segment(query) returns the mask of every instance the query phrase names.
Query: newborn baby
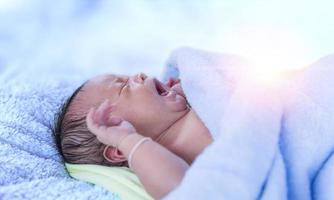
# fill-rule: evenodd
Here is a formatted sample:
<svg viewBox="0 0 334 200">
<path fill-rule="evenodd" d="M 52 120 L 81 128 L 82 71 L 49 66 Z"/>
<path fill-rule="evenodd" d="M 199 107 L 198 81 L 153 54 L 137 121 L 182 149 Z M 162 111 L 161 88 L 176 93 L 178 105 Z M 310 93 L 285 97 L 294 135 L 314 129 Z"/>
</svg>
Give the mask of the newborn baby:
<svg viewBox="0 0 334 200">
<path fill-rule="evenodd" d="M 164 197 L 179 184 L 189 166 L 194 160 L 212 141 L 209 131 L 188 103 L 182 89 L 180 80 L 170 79 L 165 85 L 154 77 L 149 77 L 141 73 L 134 76 L 125 76 L 108 74 L 98 76 L 86 82 L 74 92 L 65 104 L 60 113 L 56 127 L 56 140 L 59 149 L 66 163 L 79 164 L 95 164 L 109 166 L 129 166 L 136 174 L 149 194 L 158 199 Z"/>
</svg>

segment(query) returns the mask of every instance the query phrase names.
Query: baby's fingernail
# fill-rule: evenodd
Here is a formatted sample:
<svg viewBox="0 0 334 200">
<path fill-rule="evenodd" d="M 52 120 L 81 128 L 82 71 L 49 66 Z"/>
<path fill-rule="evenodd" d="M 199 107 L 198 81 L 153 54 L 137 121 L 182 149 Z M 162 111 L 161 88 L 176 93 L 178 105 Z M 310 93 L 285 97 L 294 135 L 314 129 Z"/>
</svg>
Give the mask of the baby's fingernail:
<svg viewBox="0 0 334 200">
<path fill-rule="evenodd" d="M 117 110 L 116 109 L 116 105 L 112 104 L 110 106 L 109 104 L 108 110 L 109 112 Z"/>
<path fill-rule="evenodd" d="M 115 125 L 117 125 L 123 120 L 121 118 L 117 117 L 111 117 L 110 120 L 111 123 Z"/>
<path fill-rule="evenodd" d="M 91 117 L 94 113 L 94 108 L 92 106 L 87 113 L 87 115 L 91 115 Z"/>
</svg>

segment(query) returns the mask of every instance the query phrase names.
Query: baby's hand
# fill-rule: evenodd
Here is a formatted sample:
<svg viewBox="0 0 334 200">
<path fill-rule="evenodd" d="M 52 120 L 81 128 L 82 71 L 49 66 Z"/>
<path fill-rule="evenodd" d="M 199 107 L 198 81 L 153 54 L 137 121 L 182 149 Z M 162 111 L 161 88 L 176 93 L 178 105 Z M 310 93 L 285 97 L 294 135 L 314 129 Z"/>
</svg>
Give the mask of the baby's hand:
<svg viewBox="0 0 334 200">
<path fill-rule="evenodd" d="M 170 89 L 175 91 L 178 94 L 184 97 L 185 98 L 186 98 L 185 94 L 182 88 L 180 79 L 178 79 L 170 78 L 167 82 L 166 84 Z"/>
<path fill-rule="evenodd" d="M 86 119 L 87 126 L 90 131 L 95 135 L 96 135 L 98 140 L 102 143 L 110 146 L 117 147 L 122 139 L 131 134 L 136 133 L 136 131 L 132 124 L 126 121 L 119 117 L 111 115 L 112 110 L 115 109 L 115 106 L 110 104 L 109 100 L 105 100 L 97 109 L 91 108 L 88 113 Z"/>
</svg>

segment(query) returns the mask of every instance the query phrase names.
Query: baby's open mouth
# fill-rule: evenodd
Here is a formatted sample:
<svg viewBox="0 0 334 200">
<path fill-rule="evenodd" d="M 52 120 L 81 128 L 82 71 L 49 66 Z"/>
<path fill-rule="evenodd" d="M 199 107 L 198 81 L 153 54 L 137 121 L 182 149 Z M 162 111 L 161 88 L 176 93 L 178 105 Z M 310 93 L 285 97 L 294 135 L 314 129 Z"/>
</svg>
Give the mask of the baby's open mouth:
<svg viewBox="0 0 334 200">
<path fill-rule="evenodd" d="M 161 96 L 166 96 L 169 92 L 166 86 L 158 80 L 159 79 L 154 78 L 154 82 L 155 86 L 156 89 L 158 94 Z"/>
<path fill-rule="evenodd" d="M 185 96 L 181 94 L 180 94 L 176 91 L 159 81 L 158 79 L 154 78 L 153 80 L 154 86 L 158 95 L 163 97 L 163 99 L 174 102 L 176 102 L 183 105 L 184 108 L 186 109 L 191 107 L 188 102 Z"/>
</svg>

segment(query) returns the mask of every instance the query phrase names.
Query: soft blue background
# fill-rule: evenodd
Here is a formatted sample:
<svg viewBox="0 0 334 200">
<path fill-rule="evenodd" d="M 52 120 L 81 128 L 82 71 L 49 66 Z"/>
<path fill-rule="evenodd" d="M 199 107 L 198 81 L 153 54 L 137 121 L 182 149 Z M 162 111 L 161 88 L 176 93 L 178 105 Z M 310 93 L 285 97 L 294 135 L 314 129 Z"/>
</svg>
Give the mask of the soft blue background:
<svg viewBox="0 0 334 200">
<path fill-rule="evenodd" d="M 215 51 L 235 53 L 234 48 L 226 44 L 234 30 L 242 29 L 242 27 L 255 25 L 259 27 L 269 26 L 291 31 L 301 39 L 309 49 L 309 53 L 300 64 L 305 64 L 311 62 L 320 57 L 334 52 L 334 15 L 332 11 L 333 3 L 329 0 L 310 1 L 302 0 L 288 0 L 272 1 L 264 0 L 244 1 L 240 0 L 232 1 L 200 1 L 192 0 L 178 1 L 174 0 L 164 1 L 154 1 L 144 0 L 140 1 L 66 0 L 51 1 L 43 0 L 0 0 L 0 72 L 6 67 L 34 68 L 39 69 L 43 66 L 46 70 L 62 68 L 75 68 L 87 74 L 95 74 L 104 71 L 106 66 L 110 66 L 110 72 L 129 73 L 135 73 L 139 71 L 144 71 L 149 74 L 158 75 L 165 60 L 171 50 L 180 46 L 191 46 Z"/>
</svg>

